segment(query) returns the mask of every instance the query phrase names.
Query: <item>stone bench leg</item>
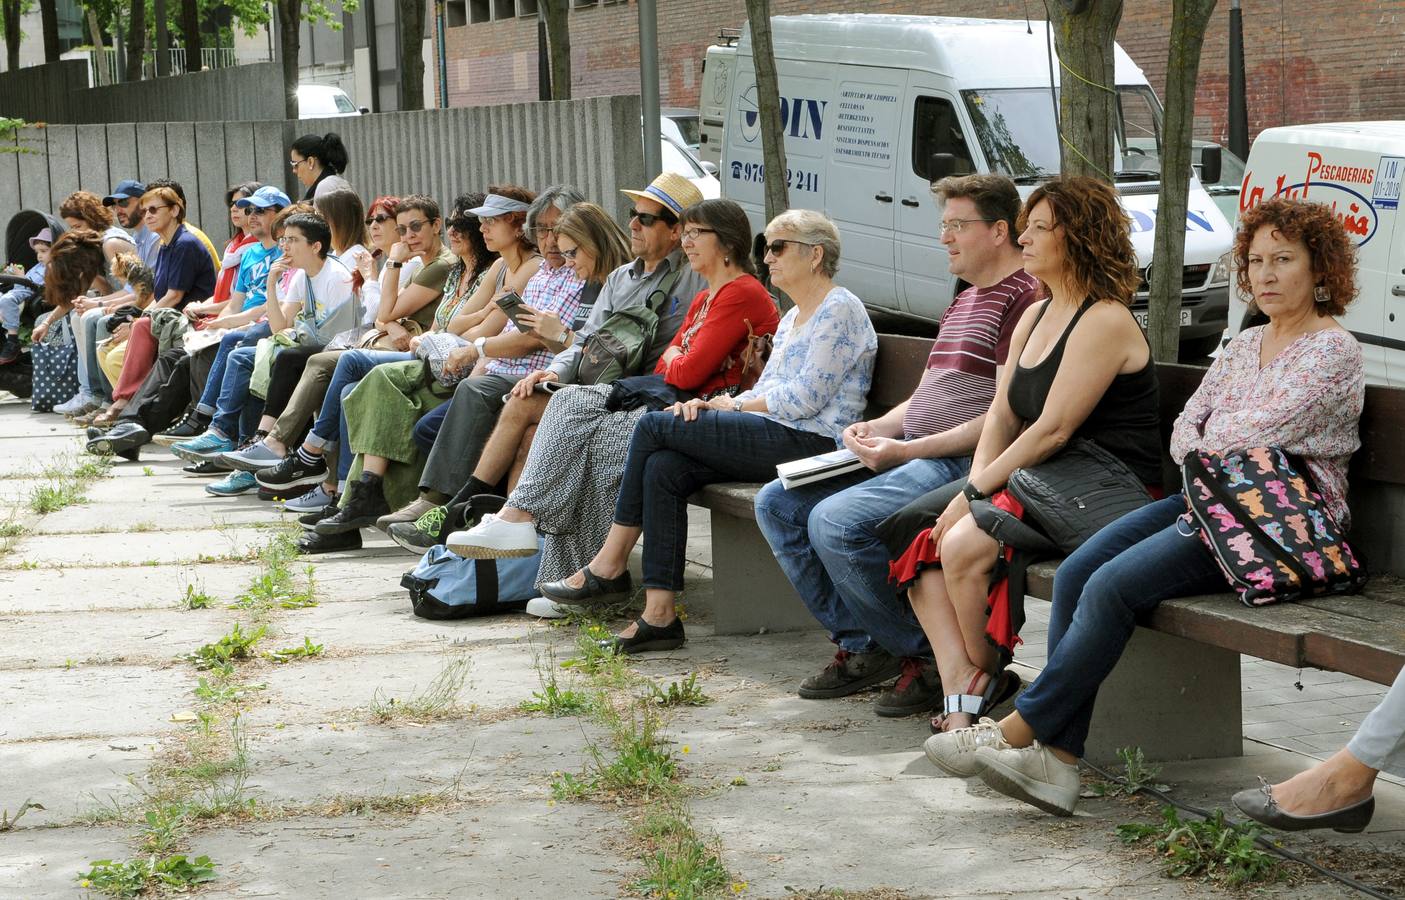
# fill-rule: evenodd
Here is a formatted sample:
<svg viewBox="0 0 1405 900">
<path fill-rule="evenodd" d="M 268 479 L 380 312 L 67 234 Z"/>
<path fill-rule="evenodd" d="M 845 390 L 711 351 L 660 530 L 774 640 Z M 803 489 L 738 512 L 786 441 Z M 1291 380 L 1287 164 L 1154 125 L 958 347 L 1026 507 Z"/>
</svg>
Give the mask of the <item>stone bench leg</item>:
<svg viewBox="0 0 1405 900">
<path fill-rule="evenodd" d="M 713 592 L 712 613 L 717 635 L 800 630 L 818 628 L 818 624 L 805 607 L 774 559 L 768 544 L 753 521 L 710 510 L 713 572 Z"/>
<path fill-rule="evenodd" d="M 1087 757 L 1095 763 L 1120 765 L 1115 750 L 1124 747 L 1140 747 L 1148 760 L 1163 761 L 1241 756 L 1243 743 L 1240 656 L 1236 652 L 1138 627 L 1121 659 L 1099 692 L 1086 751 Z"/>
</svg>

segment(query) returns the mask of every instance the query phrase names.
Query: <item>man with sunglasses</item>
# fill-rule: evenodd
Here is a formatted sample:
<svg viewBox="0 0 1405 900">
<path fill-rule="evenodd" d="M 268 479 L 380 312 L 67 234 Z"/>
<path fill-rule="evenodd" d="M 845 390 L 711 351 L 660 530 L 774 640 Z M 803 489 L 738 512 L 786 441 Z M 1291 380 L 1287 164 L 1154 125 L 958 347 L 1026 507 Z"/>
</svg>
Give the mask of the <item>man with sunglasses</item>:
<svg viewBox="0 0 1405 900">
<path fill-rule="evenodd" d="M 942 213 L 939 230 L 952 273 L 972 285 L 960 294 L 944 314 L 923 377 L 911 398 L 875 420 L 854 423 L 843 434 L 844 443 L 867 467 L 856 472 L 786 490 L 777 479 L 764 486 L 755 499 L 756 521 L 797 592 L 839 648 L 832 663 L 800 684 L 800 697 L 822 699 L 846 696 L 900 677 L 874 705 L 879 716 L 902 716 L 925 713 L 941 702 L 943 692 L 926 638 L 908 605 L 888 581 L 889 552 L 876 534 L 877 525 L 914 498 L 966 475 L 1015 327 L 1037 292 L 1038 282 L 1024 271 L 1015 225 L 1021 200 L 1013 182 L 1001 175 L 982 174 L 941 180 L 932 187 Z"/>
</svg>

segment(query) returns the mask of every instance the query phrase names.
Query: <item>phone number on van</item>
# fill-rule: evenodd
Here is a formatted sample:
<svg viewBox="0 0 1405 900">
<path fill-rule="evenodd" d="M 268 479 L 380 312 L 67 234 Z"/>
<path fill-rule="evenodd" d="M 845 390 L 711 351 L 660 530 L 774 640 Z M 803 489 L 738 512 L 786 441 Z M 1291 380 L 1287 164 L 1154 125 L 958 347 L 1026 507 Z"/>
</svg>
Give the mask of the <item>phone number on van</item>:
<svg viewBox="0 0 1405 900">
<path fill-rule="evenodd" d="M 809 172 L 788 168 L 786 181 L 789 188 L 802 191 L 818 192 L 820 179 L 818 172 Z M 764 163 L 743 163 L 739 161 L 733 161 L 731 165 L 731 176 L 733 180 L 758 183 L 764 180 Z"/>
</svg>

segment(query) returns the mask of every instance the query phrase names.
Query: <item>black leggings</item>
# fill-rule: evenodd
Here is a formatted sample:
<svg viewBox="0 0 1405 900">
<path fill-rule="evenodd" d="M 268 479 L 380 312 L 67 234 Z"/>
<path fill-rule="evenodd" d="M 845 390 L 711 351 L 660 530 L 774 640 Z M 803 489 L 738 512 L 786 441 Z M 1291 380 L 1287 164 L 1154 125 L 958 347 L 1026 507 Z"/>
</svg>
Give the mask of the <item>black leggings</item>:
<svg viewBox="0 0 1405 900">
<path fill-rule="evenodd" d="M 276 418 L 283 413 L 306 367 L 308 359 L 314 354 L 323 351 L 321 347 L 292 346 L 279 351 L 274 358 L 262 414 Z"/>
</svg>

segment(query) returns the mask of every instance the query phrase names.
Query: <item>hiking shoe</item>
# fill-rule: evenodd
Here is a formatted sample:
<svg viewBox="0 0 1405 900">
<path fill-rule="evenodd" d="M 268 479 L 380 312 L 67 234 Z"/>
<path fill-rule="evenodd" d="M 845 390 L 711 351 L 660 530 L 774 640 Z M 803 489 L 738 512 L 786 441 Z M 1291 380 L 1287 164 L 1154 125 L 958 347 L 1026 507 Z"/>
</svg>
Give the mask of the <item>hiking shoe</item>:
<svg viewBox="0 0 1405 900">
<path fill-rule="evenodd" d="M 7 334 L 0 346 L 0 365 L 8 365 L 18 360 L 21 354 L 22 346 L 18 335 Z"/>
<path fill-rule="evenodd" d="M 336 514 L 340 510 L 338 497 L 332 495 L 322 507 L 316 510 L 299 515 L 297 521 L 300 526 L 309 531 L 313 530 L 317 523 Z"/>
<path fill-rule="evenodd" d="M 390 511 L 379 479 L 373 482 L 357 481 L 348 484 L 346 502 L 336 514 L 320 521 L 313 527 L 316 532 L 323 535 L 333 535 L 373 526 L 376 520 Z"/>
<path fill-rule="evenodd" d="M 256 487 L 252 474 L 244 471 L 236 471 L 228 474 L 225 478 L 205 486 L 205 492 L 215 496 L 234 496 L 248 492 Z"/>
<path fill-rule="evenodd" d="M 235 446 L 233 441 L 213 431 L 206 431 L 205 433 L 191 440 L 173 444 L 169 447 L 175 455 L 192 462 L 206 460 L 220 459 L 224 453 L 234 450 Z"/>
<path fill-rule="evenodd" d="M 270 449 L 263 441 L 259 440 L 251 443 L 245 448 L 222 454 L 221 460 L 234 469 L 242 471 L 255 472 L 277 466 L 284 458 Z"/>
<path fill-rule="evenodd" d="M 321 456 L 317 457 L 315 463 L 310 465 L 302 461 L 294 451 L 288 455 L 273 467 L 256 471 L 255 476 L 257 483 L 263 487 L 275 490 L 289 488 L 300 485 L 313 485 L 325 483 L 327 474 L 327 463 Z"/>
<path fill-rule="evenodd" d="M 896 683 L 881 694 L 875 703 L 875 714 L 884 717 L 902 717 L 926 713 L 941 705 L 943 696 L 940 677 L 933 661 L 916 658 L 906 657 L 901 659 L 901 673 Z"/>
<path fill-rule="evenodd" d="M 439 544 L 443 538 L 449 510 L 447 506 L 434 506 L 412 522 L 397 522 L 390 525 L 387 532 L 395 543 L 407 550 L 418 555 Z"/>
<path fill-rule="evenodd" d="M 99 455 L 116 455 L 132 461 L 138 461 L 140 448 L 149 441 L 150 435 L 140 423 L 130 420 L 123 420 L 111 429 L 106 431 L 90 426 L 88 432 L 87 452 Z"/>
<path fill-rule="evenodd" d="M 81 391 L 67 401 L 53 407 L 53 412 L 70 417 L 80 416 L 98 410 L 102 405 L 97 397 L 89 393 Z"/>
<path fill-rule="evenodd" d="M 933 735 L 924 742 L 924 750 L 929 760 L 945 773 L 957 777 L 972 777 L 980 771 L 976 758 L 976 751 L 984 747 L 1003 749 L 1010 748 L 997 723 L 990 718 L 982 718 L 976 725 Z"/>
<path fill-rule="evenodd" d="M 282 504 L 282 511 L 299 514 L 319 511 L 329 503 L 335 504 L 337 500 L 337 495 L 328 492 L 323 484 L 319 484 L 309 492 L 288 500 Z"/>
<path fill-rule="evenodd" d="M 208 417 L 196 412 L 192 408 L 178 423 L 153 437 L 153 442 L 162 446 L 169 446 L 198 437 L 206 431 L 210 421 Z"/>
<path fill-rule="evenodd" d="M 867 653 L 858 654 L 839 649 L 830 663 L 824 670 L 805 679 L 798 689 L 799 696 L 806 699 L 830 699 L 849 695 L 881 683 L 898 675 L 902 667 L 901 661 L 879 648 Z"/>
<path fill-rule="evenodd" d="M 975 758 L 982 781 L 997 792 L 1032 805 L 1046 812 L 1060 816 L 1071 816 L 1077 804 L 1081 789 L 1078 767 L 1058 759 L 1051 750 L 1036 741 L 1031 746 L 1021 749 L 984 747 L 976 751 Z"/>
<path fill-rule="evenodd" d="M 362 539 L 358 529 L 333 535 L 325 535 L 310 531 L 297 540 L 297 548 L 300 554 L 311 555 L 350 550 L 358 550 L 362 548 Z"/>
<path fill-rule="evenodd" d="M 450 533 L 445 541 L 447 549 L 466 559 L 488 559 L 529 557 L 536 554 L 539 549 L 536 527 L 532 522 L 508 522 L 493 514 L 488 514 L 470 529 Z"/>
<path fill-rule="evenodd" d="M 562 619 L 568 617 L 575 608 L 557 602 L 545 597 L 536 597 L 527 601 L 524 612 L 529 615 L 544 619 Z"/>
<path fill-rule="evenodd" d="M 396 523 L 412 523 L 418 519 L 424 514 L 438 506 L 434 502 L 423 497 L 419 497 L 414 501 L 398 510 L 381 517 L 374 523 L 377 529 L 388 532 L 389 527 Z"/>
<path fill-rule="evenodd" d="M 204 460 L 190 463 L 182 468 L 182 472 L 188 475 L 201 477 L 227 474 L 232 471 L 228 466 L 217 460 Z"/>
</svg>

